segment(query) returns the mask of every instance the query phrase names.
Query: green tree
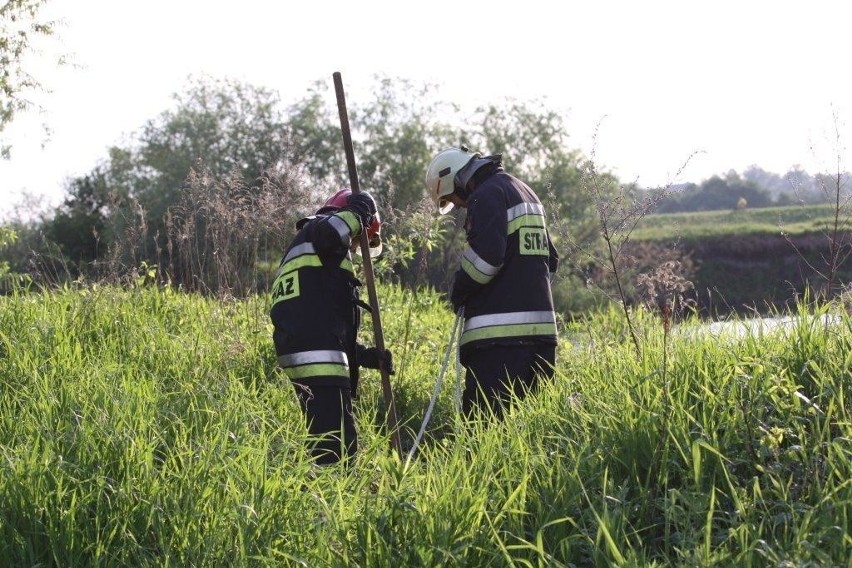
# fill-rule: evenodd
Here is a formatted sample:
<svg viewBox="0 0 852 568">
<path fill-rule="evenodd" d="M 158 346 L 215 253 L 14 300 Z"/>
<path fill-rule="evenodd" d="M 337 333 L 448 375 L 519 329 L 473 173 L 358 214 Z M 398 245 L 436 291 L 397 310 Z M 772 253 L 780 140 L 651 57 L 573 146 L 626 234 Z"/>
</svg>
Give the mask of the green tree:
<svg viewBox="0 0 852 568">
<path fill-rule="evenodd" d="M 99 201 L 99 194 L 102 188 L 102 178 L 92 174 L 71 181 L 71 194 L 45 227 L 45 234 L 52 242 L 57 243 L 64 257 L 68 260 L 77 264 L 79 269 L 83 264 L 94 261 L 98 255 L 98 246 L 106 225 Z"/>
<path fill-rule="evenodd" d="M 34 45 L 35 38 L 51 36 L 55 33 L 56 22 L 41 19 L 40 10 L 47 0 L 6 0 L 0 6 L 0 134 L 11 123 L 17 114 L 31 106 L 28 95 L 43 88 L 41 82 L 27 70 L 25 58 L 36 52 Z M 0 156 L 8 159 L 11 147 L 0 139 Z"/>
<path fill-rule="evenodd" d="M 234 176 L 249 188 L 259 186 L 265 170 L 285 167 L 288 144 L 287 128 L 277 95 L 271 91 L 234 80 L 190 77 L 188 90 L 174 95 L 175 106 L 146 123 L 130 144 L 111 148 L 107 159 L 84 176 L 71 180 L 66 187 L 67 199 L 49 224 L 49 234 L 74 261 L 90 261 L 118 245 L 126 249 L 120 255 L 126 265 L 138 259 L 166 262 L 172 250 L 167 244 L 170 209 L 178 203 L 186 180 L 193 169 L 204 169 L 207 175 L 223 178 Z"/>
<path fill-rule="evenodd" d="M 7 245 L 14 243 L 17 239 L 17 235 L 15 231 L 8 227 L 0 227 L 0 250 L 4 249 Z M 9 274 L 10 267 L 8 261 L 0 259 L 0 282 Z"/>
<path fill-rule="evenodd" d="M 713 176 L 698 185 L 690 184 L 681 192 L 674 194 L 660 205 L 659 212 L 727 210 L 735 210 L 740 199 L 744 198 L 750 208 L 755 208 L 771 206 L 773 202 L 772 198 L 768 191 L 758 186 L 755 182 L 744 179 L 737 172 L 731 171 L 723 177 Z"/>
<path fill-rule="evenodd" d="M 364 188 L 375 192 L 379 198 L 402 210 L 407 210 L 423 199 L 425 170 L 434 153 L 444 141 L 452 138 L 452 129 L 444 118 L 452 116 L 458 111 L 454 106 L 437 101 L 429 94 L 434 86 L 424 84 L 416 85 L 406 80 L 381 77 L 374 91 L 376 97 L 365 104 L 354 105 L 353 120 L 357 133 L 357 153 L 359 178 Z"/>
<path fill-rule="evenodd" d="M 467 133 L 470 147 L 493 153 L 501 153 L 504 157 L 504 164 L 509 172 L 528 183 L 537 193 L 541 199 L 549 202 L 552 217 L 576 223 L 593 218 L 594 200 L 588 192 L 582 191 L 582 157 L 578 151 L 569 148 L 567 143 L 568 131 L 560 114 L 549 108 L 541 101 L 520 101 L 509 99 L 501 103 L 478 108 L 468 122 L 471 126 Z"/>
<path fill-rule="evenodd" d="M 330 85 L 318 80 L 309 88 L 307 96 L 288 107 L 286 114 L 286 120 L 291 160 L 292 165 L 303 168 L 312 181 L 322 189 L 329 190 L 342 184 L 348 185 L 346 173 L 345 158 L 338 117 L 329 101 Z"/>
<path fill-rule="evenodd" d="M 128 151 L 114 147 L 109 150 L 110 159 L 99 164 L 89 173 L 70 180 L 66 187 L 66 198 L 50 220 L 45 221 L 43 229 L 46 238 L 57 245 L 65 260 L 74 264 L 76 272 L 84 271 L 86 264 L 93 262 L 104 252 L 107 245 L 112 242 L 116 225 L 113 213 L 127 203 L 133 180 L 131 157 Z"/>
<path fill-rule="evenodd" d="M 161 229 L 168 208 L 176 203 L 182 186 L 192 168 L 202 165 L 212 176 L 223 176 L 236 173 L 249 185 L 256 183 L 265 169 L 274 166 L 286 153 L 287 144 L 286 125 L 280 109 L 278 96 L 271 91 L 234 80 L 204 77 L 191 80 L 188 90 L 174 95 L 175 107 L 144 124 L 133 157 L 138 175 L 132 194 L 140 203 L 156 229 Z"/>
<path fill-rule="evenodd" d="M 124 230 L 131 198 L 143 176 L 133 150 L 115 146 L 108 149 L 108 158 L 101 161 L 88 173 L 67 181 L 65 187 L 66 196 L 62 204 L 41 223 L 41 232 L 46 240 L 55 245 L 68 269 L 75 274 L 86 271 L 88 264 L 102 257 L 119 240 Z"/>
</svg>

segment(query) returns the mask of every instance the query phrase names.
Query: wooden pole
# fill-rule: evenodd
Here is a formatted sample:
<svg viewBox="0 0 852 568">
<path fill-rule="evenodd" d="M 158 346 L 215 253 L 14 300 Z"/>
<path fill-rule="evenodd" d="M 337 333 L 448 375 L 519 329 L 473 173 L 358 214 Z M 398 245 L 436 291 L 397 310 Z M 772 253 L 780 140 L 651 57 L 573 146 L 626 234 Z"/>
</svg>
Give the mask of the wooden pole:
<svg viewBox="0 0 852 568">
<path fill-rule="evenodd" d="M 375 347 L 384 353 L 385 347 L 378 298 L 376 293 L 375 282 L 366 227 L 361 232 L 360 239 L 364 273 L 369 296 L 369 303 L 372 310 L 371 317 L 375 340 Z M 334 72 L 333 76 L 344 146 L 350 181 L 350 188 L 353 194 L 360 194 L 360 189 L 343 87 L 342 80 L 340 72 Z M 402 451 L 399 438 L 397 414 L 389 376 L 384 364 L 380 362 L 380 370 L 383 394 L 387 409 L 387 419 L 392 444 L 398 456 L 402 461 Z"/>
</svg>

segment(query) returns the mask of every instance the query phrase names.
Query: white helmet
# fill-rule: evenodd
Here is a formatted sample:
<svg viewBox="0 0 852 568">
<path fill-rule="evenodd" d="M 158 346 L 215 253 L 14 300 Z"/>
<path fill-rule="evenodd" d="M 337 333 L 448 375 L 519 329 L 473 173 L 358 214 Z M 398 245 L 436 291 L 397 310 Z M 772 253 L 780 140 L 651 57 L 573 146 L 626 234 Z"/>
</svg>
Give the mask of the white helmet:
<svg viewBox="0 0 852 568">
<path fill-rule="evenodd" d="M 439 213 L 444 214 L 450 211 L 454 204 L 445 198 L 456 190 L 454 179 L 457 173 L 473 159 L 481 154 L 469 152 L 466 148 L 449 148 L 442 151 L 435 156 L 427 169 L 426 176 L 426 184 L 427 192 L 438 207 Z"/>
</svg>

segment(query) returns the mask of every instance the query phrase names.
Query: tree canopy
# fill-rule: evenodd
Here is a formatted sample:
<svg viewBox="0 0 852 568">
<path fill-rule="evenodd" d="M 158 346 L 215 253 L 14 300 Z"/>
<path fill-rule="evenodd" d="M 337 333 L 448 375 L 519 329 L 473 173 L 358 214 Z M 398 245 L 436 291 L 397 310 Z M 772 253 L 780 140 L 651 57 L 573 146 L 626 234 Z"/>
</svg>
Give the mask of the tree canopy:
<svg viewBox="0 0 852 568">
<path fill-rule="evenodd" d="M 769 192 L 752 181 L 743 178 L 734 170 L 723 176 L 713 176 L 699 184 L 689 184 L 679 191 L 672 192 L 671 196 L 660 203 L 657 210 L 662 213 L 693 211 L 732 210 L 745 207 L 755 208 L 773 205 L 773 199 Z"/>
<path fill-rule="evenodd" d="M 47 0 L 5 0 L 0 6 L 0 135 L 20 111 L 26 110 L 31 104 L 28 95 L 42 87 L 41 81 L 28 70 L 26 58 L 37 51 L 34 46 L 36 38 L 54 35 L 56 22 L 41 19 L 40 10 Z M 0 156 L 8 158 L 11 147 L 0 138 Z"/>
</svg>

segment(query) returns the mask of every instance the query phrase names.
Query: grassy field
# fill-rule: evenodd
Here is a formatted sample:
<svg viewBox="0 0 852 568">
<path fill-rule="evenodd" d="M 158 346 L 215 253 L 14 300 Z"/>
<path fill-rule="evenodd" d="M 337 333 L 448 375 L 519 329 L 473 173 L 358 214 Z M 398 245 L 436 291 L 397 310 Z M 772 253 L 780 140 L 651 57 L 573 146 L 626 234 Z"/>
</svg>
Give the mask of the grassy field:
<svg viewBox="0 0 852 568">
<path fill-rule="evenodd" d="M 659 241 L 680 238 L 687 240 L 696 240 L 705 238 L 726 236 L 779 235 L 783 232 L 791 236 L 825 232 L 834 223 L 834 211 L 830 205 L 811 205 L 803 206 L 793 206 L 752 209 L 697 212 L 648 215 L 641 220 L 633 234 L 634 239 Z"/>
<path fill-rule="evenodd" d="M 850 566 L 852 514 L 852 328 L 848 319 L 829 329 L 806 318 L 788 335 L 728 340 L 678 332 L 667 340 L 654 317 L 639 317 L 644 357 L 637 359 L 616 313 L 604 314 L 578 328 L 564 330 L 556 379 L 536 399 L 522 403 L 500 425 L 461 425 L 454 414 L 454 372 L 447 379 L 421 451 L 407 467 L 391 455 L 387 433 L 377 426 L 379 379 L 366 370 L 356 407 L 362 452 L 353 468 L 314 468 L 306 458 L 301 417 L 292 388 L 276 371 L 264 298 L 229 303 L 154 288 L 127 290 L 97 287 L 0 297 L 0 565 L 348 566 L 609 566 L 613 565 L 750 566 Z M 395 351 L 398 372 L 393 379 L 406 445 L 410 445 L 432 393 L 453 317 L 434 293 L 380 289 L 387 344 Z"/>
</svg>

